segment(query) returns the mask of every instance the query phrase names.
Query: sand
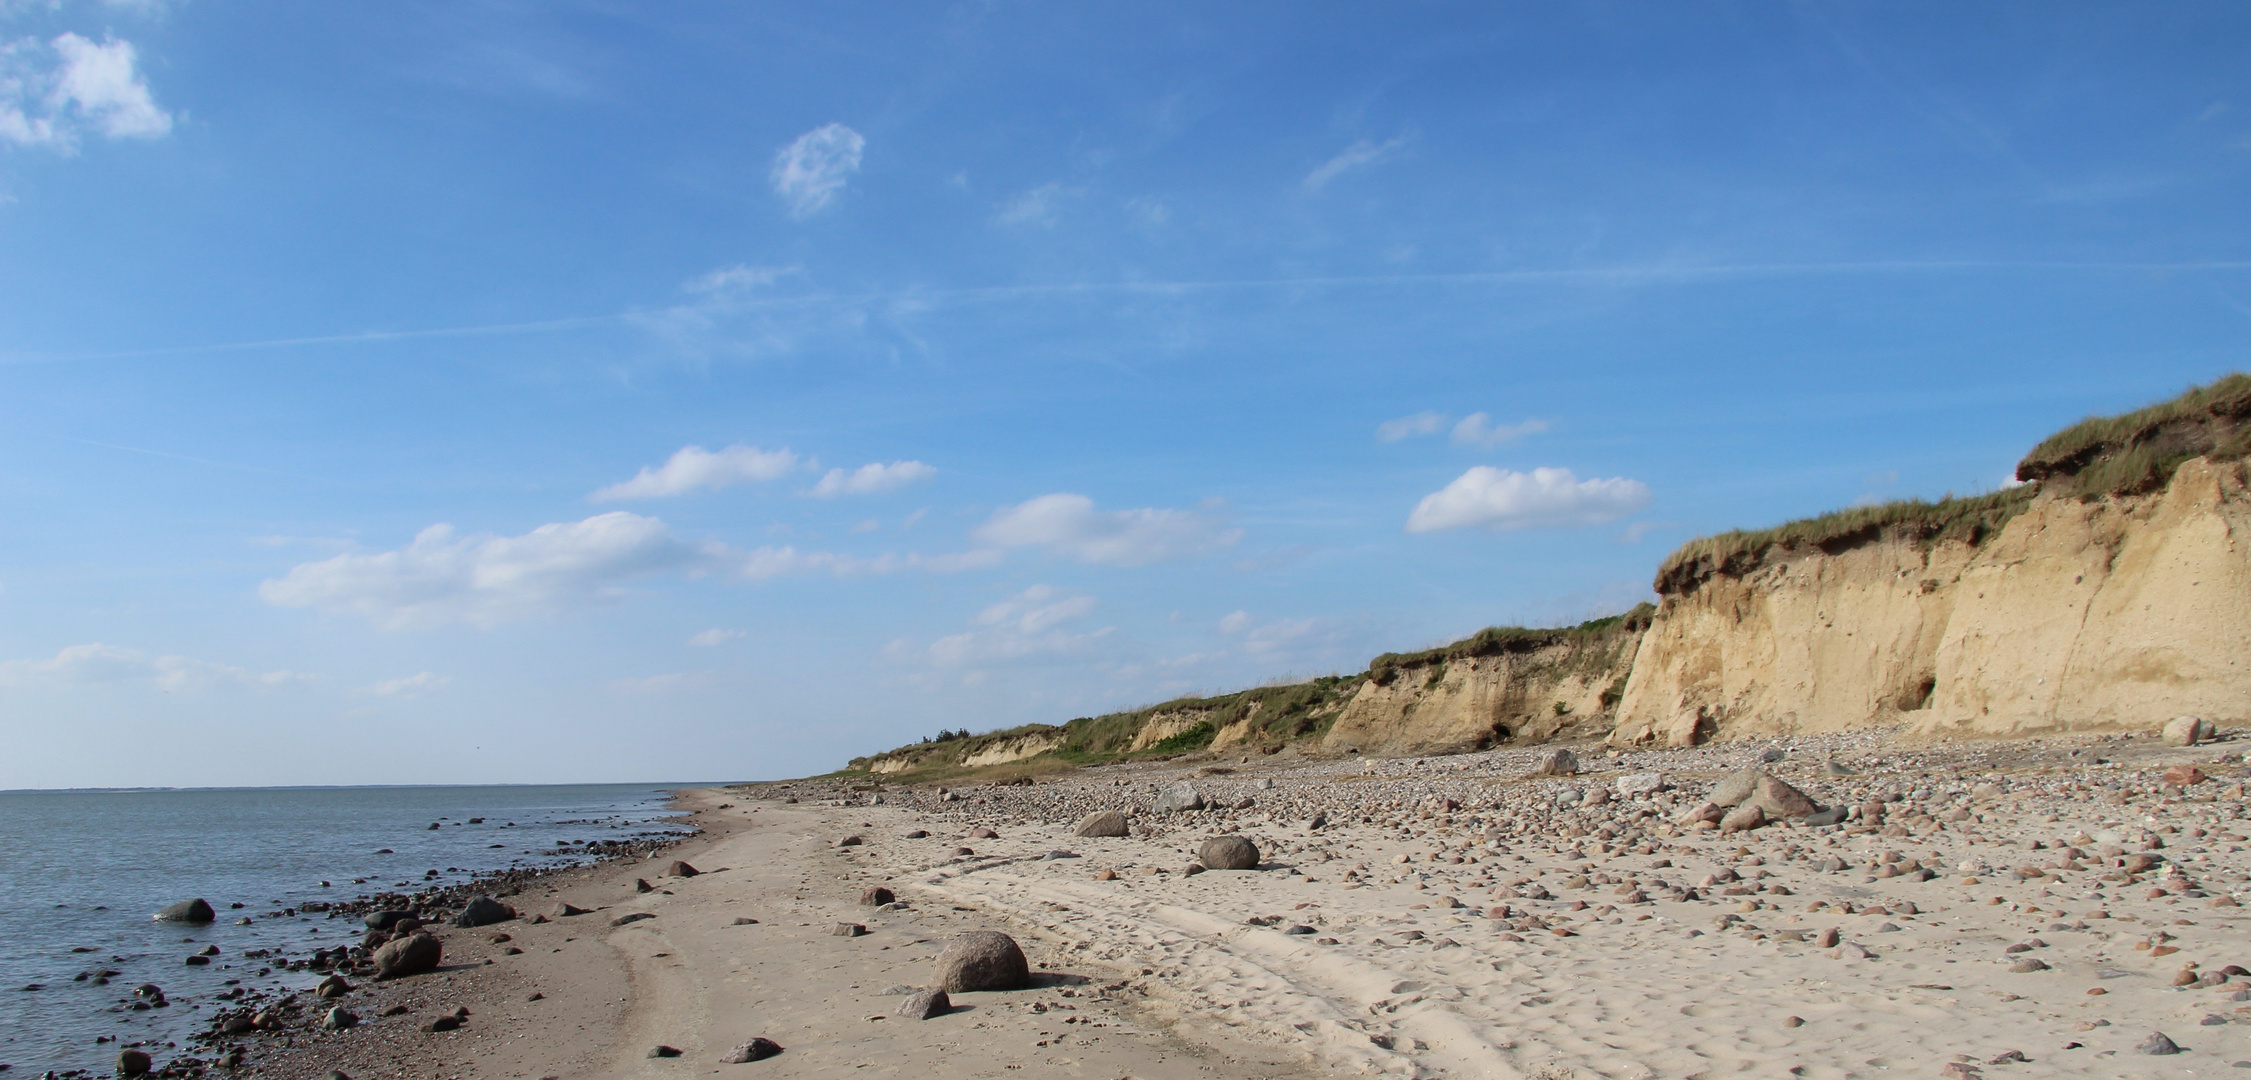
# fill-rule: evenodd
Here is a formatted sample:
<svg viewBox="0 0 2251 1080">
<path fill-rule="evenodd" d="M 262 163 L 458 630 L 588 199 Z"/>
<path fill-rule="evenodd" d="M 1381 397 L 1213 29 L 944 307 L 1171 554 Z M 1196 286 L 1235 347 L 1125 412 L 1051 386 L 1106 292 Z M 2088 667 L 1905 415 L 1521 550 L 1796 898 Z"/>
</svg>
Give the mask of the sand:
<svg viewBox="0 0 2251 1080">
<path fill-rule="evenodd" d="M 337 1067 L 354 1076 L 1210 1076 L 1587 1077 L 2170 1076 L 2215 1074 L 2251 1057 L 2251 980 L 2226 968 L 2251 962 L 2243 788 L 2231 745 L 2166 749 L 2147 739 L 2063 739 L 1902 749 L 1869 736 L 1612 755 L 1582 747 L 1587 775 L 1528 780 L 1537 750 L 1384 762 L 1263 759 L 1096 768 L 1033 786 L 883 791 L 883 806 L 832 781 L 686 794 L 707 834 L 671 853 L 711 873 L 658 879 L 663 861 L 608 866 L 510 899 L 529 914 L 563 898 L 598 912 L 545 924 L 447 931 L 449 970 L 354 995 L 355 1012 L 409 1000 L 415 1012 L 254 1059 L 275 1072 Z M 920 1022 L 890 1015 L 954 932 L 999 929 L 1024 944 L 1041 986 L 1026 991 L 956 995 L 956 1012 Z M 1733 835 L 1676 823 L 1727 771 L 1759 764 L 1826 804 L 1867 808 L 1841 825 L 1779 824 Z M 1266 855 L 1260 870 L 1186 873 L 1201 839 L 1228 831 L 1254 838 Z M 1159 816 L 1146 811 L 1157 786 L 1187 779 L 1225 809 Z M 1134 814 L 1133 837 L 1073 837 L 1077 817 L 1102 807 Z M 473 1013 L 461 1031 L 427 1035 L 409 1025 L 459 1002 Z M 786 1048 L 768 1061 L 724 1065 L 721 1054 L 756 1035 Z M 1586 805 L 1650 771 L 1664 774 L 1667 791 Z M 2216 778 L 2169 788 L 2161 769 L 2186 762 Z M 861 891 L 879 883 L 898 893 L 897 907 L 859 907 Z M 2183 1049 L 2165 1057 L 2137 1050 L 2156 1031 Z M 864 936 L 833 936 L 837 922 L 863 924 Z M 667 891 L 635 895 L 635 876 Z"/>
</svg>

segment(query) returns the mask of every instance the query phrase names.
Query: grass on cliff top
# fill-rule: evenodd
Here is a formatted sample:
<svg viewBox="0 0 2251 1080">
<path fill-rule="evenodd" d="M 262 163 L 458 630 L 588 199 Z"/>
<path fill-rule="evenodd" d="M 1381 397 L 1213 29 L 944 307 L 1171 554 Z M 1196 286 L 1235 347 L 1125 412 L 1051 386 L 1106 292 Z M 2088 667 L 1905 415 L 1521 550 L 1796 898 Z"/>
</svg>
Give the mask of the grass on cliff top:
<svg viewBox="0 0 2251 1080">
<path fill-rule="evenodd" d="M 1662 595 L 1685 594 L 1715 575 L 1741 576 L 1757 568 L 1773 548 L 1839 552 L 1889 536 L 1908 538 L 1925 545 L 1951 540 L 1977 545 L 1996 534 L 2040 493 L 2085 499 L 2146 493 L 2161 488 L 2180 464 L 2198 456 L 2230 461 L 2251 455 L 2251 378 L 2239 373 L 2191 390 L 2174 399 L 2120 416 L 2089 418 L 2042 441 L 2020 462 L 2015 476 L 2028 484 L 1977 496 L 1928 501 L 1906 500 L 1843 510 L 1759 530 L 1736 530 L 1690 541 L 1667 557 L 1656 575 L 1655 588 Z"/>
<path fill-rule="evenodd" d="M 1410 653 L 1383 653 L 1370 662 L 1368 678 L 1380 685 L 1387 685 L 1399 670 L 1435 665 L 1450 661 L 1492 656 L 1512 652 L 1528 652 L 1553 645 L 1587 641 L 1619 631 L 1631 632 L 1646 629 L 1655 613 L 1655 606 L 1644 602 L 1624 614 L 1590 620 L 1576 626 L 1559 628 L 1489 627 L 1469 637 L 1444 646 Z"/>
</svg>

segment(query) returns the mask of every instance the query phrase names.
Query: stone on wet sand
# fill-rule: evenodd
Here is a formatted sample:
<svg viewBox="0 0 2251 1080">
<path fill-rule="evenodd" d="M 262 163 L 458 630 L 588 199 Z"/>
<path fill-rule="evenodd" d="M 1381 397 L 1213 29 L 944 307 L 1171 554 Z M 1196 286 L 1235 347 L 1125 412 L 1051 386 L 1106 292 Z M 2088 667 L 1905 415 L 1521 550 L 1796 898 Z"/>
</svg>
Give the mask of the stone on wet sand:
<svg viewBox="0 0 2251 1080">
<path fill-rule="evenodd" d="M 1256 870 L 1259 864 L 1260 853 L 1255 844 L 1248 839 L 1238 835 L 1227 835 L 1206 839 L 1199 849 L 1198 860 L 1208 869 L 1235 870 Z"/>
<path fill-rule="evenodd" d="M 378 979 L 398 978 L 436 970 L 442 957 L 442 946 L 436 938 L 426 933 L 416 932 L 383 945 L 372 955 Z"/>
<path fill-rule="evenodd" d="M 645 1055 L 648 1059 L 670 1058 L 682 1056 L 683 1051 L 670 1045 L 658 1044 L 650 1048 Z"/>
<path fill-rule="evenodd" d="M 1201 810 L 1205 803 L 1200 793 L 1193 783 L 1183 780 L 1169 786 L 1160 791 L 1151 805 L 1152 813 L 1168 813 Z"/>
<path fill-rule="evenodd" d="M 136 1049 L 128 1049 L 120 1052 L 116 1061 L 116 1071 L 121 1076 L 130 1078 L 142 1076 L 150 1072 L 153 1066 L 153 1060 L 146 1052 Z"/>
<path fill-rule="evenodd" d="M 832 927 L 831 935 L 842 937 L 855 937 L 864 935 L 868 932 L 866 927 L 861 924 L 845 922 L 838 922 Z"/>
<path fill-rule="evenodd" d="M 455 927 L 470 928 L 494 924 L 515 919 L 517 914 L 513 908 L 496 900 L 490 896 L 479 896 L 469 902 L 453 920 Z"/>
<path fill-rule="evenodd" d="M 684 861 L 675 860 L 668 865 L 665 872 L 666 876 L 685 878 L 697 877 L 701 872 L 690 864 Z"/>
<path fill-rule="evenodd" d="M 934 988 L 913 992 L 899 1007 L 897 1014 L 905 1019 L 925 1020 L 948 1013 L 952 1007 L 946 990 Z"/>
<path fill-rule="evenodd" d="M 214 910 L 208 902 L 201 898 L 197 898 L 167 906 L 153 915 L 154 921 L 193 924 L 207 924 L 213 922 L 216 917 Z"/>
<path fill-rule="evenodd" d="M 1030 978 L 1027 960 L 1016 942 L 1006 934 L 990 931 L 972 931 L 958 936 L 949 942 L 937 960 L 935 986 L 950 993 L 1016 990 L 1028 985 Z"/>
<path fill-rule="evenodd" d="M 590 909 L 581 908 L 567 902 L 560 902 L 548 913 L 557 918 L 566 918 L 590 913 Z"/>
<path fill-rule="evenodd" d="M 863 891 L 858 902 L 861 906 L 881 906 L 896 902 L 896 897 L 892 890 L 882 886 L 874 886 Z"/>
<path fill-rule="evenodd" d="M 2177 1044 L 2162 1032 L 2152 1032 L 2144 1041 L 2135 1047 L 2136 1052 L 2147 1055 L 2173 1055 L 2182 1052 Z"/>
<path fill-rule="evenodd" d="M 357 1025 L 360 1018 L 341 1006 L 334 1006 L 324 1017 L 322 1024 L 324 1029 L 334 1031 L 346 1030 Z"/>
<path fill-rule="evenodd" d="M 741 1044 L 722 1055 L 720 1059 L 722 1063 L 734 1064 L 754 1062 L 773 1057 L 783 1052 L 783 1048 L 772 1040 L 759 1036 Z"/>
<path fill-rule="evenodd" d="M 1129 821 L 1124 814 L 1115 810 L 1104 810 L 1088 815 L 1080 821 L 1074 831 L 1074 835 L 1081 837 L 1124 837 L 1130 835 Z"/>
</svg>

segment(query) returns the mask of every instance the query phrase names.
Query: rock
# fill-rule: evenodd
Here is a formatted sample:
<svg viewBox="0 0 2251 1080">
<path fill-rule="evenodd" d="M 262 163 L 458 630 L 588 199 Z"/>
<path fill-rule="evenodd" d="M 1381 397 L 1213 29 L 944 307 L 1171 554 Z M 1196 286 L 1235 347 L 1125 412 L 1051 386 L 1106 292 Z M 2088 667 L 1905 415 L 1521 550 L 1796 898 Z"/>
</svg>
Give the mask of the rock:
<svg viewBox="0 0 2251 1080">
<path fill-rule="evenodd" d="M 116 1062 L 116 1070 L 119 1075 L 125 1077 L 138 1077 L 149 1073 L 153 1066 L 153 1060 L 146 1052 L 136 1049 L 128 1049 L 120 1052 Z"/>
<path fill-rule="evenodd" d="M 1192 783 L 1184 780 L 1169 786 L 1160 791 L 1151 805 L 1152 813 L 1165 813 L 1203 810 L 1205 803 L 1201 795 Z"/>
<path fill-rule="evenodd" d="M 1235 870 L 1254 870 L 1258 867 L 1260 854 L 1255 844 L 1246 838 L 1236 835 L 1227 835 L 1207 839 L 1199 848 L 1198 861 L 1210 869 Z"/>
<path fill-rule="evenodd" d="M 2150 1036 L 2134 1048 L 2136 1052 L 2148 1055 L 2172 1055 L 2180 1053 L 2181 1049 L 2167 1036 L 2161 1032 L 2152 1032 Z"/>
<path fill-rule="evenodd" d="M 1720 831 L 1724 833 L 1757 829 L 1766 823 L 1766 816 L 1762 807 L 1753 803 L 1740 806 L 1728 812 L 1720 821 Z"/>
<path fill-rule="evenodd" d="M 971 829 L 967 834 L 967 838 L 978 839 L 999 839 L 999 833 L 987 826 L 979 826 Z"/>
<path fill-rule="evenodd" d="M 679 1057 L 683 1053 L 680 1049 L 667 1045 L 660 1044 L 652 1047 L 648 1050 L 645 1056 L 650 1059 Z"/>
<path fill-rule="evenodd" d="M 952 1007 L 946 990 L 934 988 L 915 992 L 902 1003 L 896 1013 L 904 1019 L 925 1020 L 948 1013 Z"/>
<path fill-rule="evenodd" d="M 1747 768 L 1728 775 L 1708 794 L 1709 801 L 1722 808 L 1732 808 L 1750 798 L 1757 792 L 1760 780 L 1768 775 L 1761 769 Z"/>
<path fill-rule="evenodd" d="M 615 926 L 624 926 L 635 922 L 656 918 L 652 913 L 630 913 L 612 919 L 610 925 Z"/>
<path fill-rule="evenodd" d="M 401 921 L 415 918 L 416 912 L 401 910 L 386 910 L 368 913 L 363 920 L 365 925 L 371 929 L 385 931 L 391 930 L 395 924 Z"/>
<path fill-rule="evenodd" d="M 463 1023 L 463 1018 L 449 1014 L 437 1017 L 421 1025 L 419 1029 L 426 1033 L 439 1033 L 455 1030 L 461 1027 Z"/>
<path fill-rule="evenodd" d="M 861 936 L 867 933 L 866 927 L 861 924 L 845 922 L 840 922 L 833 925 L 831 932 L 832 936 L 853 937 Z"/>
<path fill-rule="evenodd" d="M 634 889 L 637 894 L 647 894 L 655 891 L 654 887 L 644 879 L 636 878 Z"/>
<path fill-rule="evenodd" d="M 852 835 L 841 838 L 836 842 L 836 846 L 841 847 L 862 846 L 865 842 L 863 838 L 857 835 Z"/>
<path fill-rule="evenodd" d="M 1716 823 L 1721 820 L 1725 813 L 1723 809 L 1715 803 L 1706 801 L 1684 811 L 1674 819 L 1675 824 L 1685 826 L 1692 825 L 1702 821 Z"/>
<path fill-rule="evenodd" d="M 903 838 L 910 839 L 921 839 L 929 837 L 930 833 L 926 830 L 916 829 L 903 834 Z"/>
<path fill-rule="evenodd" d="M 862 893 L 858 901 L 861 906 L 880 906 L 896 902 L 896 896 L 890 889 L 880 886 L 875 886 L 869 888 Z"/>
<path fill-rule="evenodd" d="M 665 872 L 666 876 L 689 878 L 699 875 L 700 871 L 684 861 L 675 860 L 668 865 Z"/>
<path fill-rule="evenodd" d="M 396 978 L 432 971 L 438 966 L 442 957 L 442 946 L 437 939 L 426 933 L 417 932 L 385 944 L 375 951 L 373 957 L 378 979 Z"/>
<path fill-rule="evenodd" d="M 322 1021 L 323 1029 L 334 1031 L 345 1030 L 355 1026 L 360 1022 L 359 1017 L 340 1006 L 331 1008 Z"/>
<path fill-rule="evenodd" d="M 2027 957 L 2017 961 L 2010 966 L 2009 970 L 2013 973 L 2029 973 L 2048 970 L 2049 966 L 2043 961 L 2036 958 Z"/>
<path fill-rule="evenodd" d="M 589 909 L 580 908 L 567 902 L 560 902 L 548 913 L 557 918 L 572 917 L 589 913 Z"/>
<path fill-rule="evenodd" d="M 721 1063 L 746 1063 L 760 1061 L 777 1055 L 783 1052 L 783 1048 L 769 1039 L 758 1037 L 736 1047 L 729 1051 L 720 1058 Z"/>
<path fill-rule="evenodd" d="M 1782 761 L 1787 757 L 1786 752 L 1778 748 L 1768 748 L 1759 754 L 1759 760 L 1763 763 L 1777 763 Z"/>
<path fill-rule="evenodd" d="M 740 926 L 755 925 L 759 924 L 759 920 L 755 918 L 745 917 L 735 917 L 729 925 Z"/>
<path fill-rule="evenodd" d="M 1581 770 L 1580 762 L 1570 750 L 1558 748 L 1542 755 L 1530 775 L 1544 777 L 1565 777 L 1577 775 Z"/>
<path fill-rule="evenodd" d="M 2168 746 L 2194 746 L 2211 740 L 2217 736 L 2216 727 L 2210 721 L 2194 716 L 2178 716 L 2167 722 L 2162 728 L 2162 740 Z"/>
<path fill-rule="evenodd" d="M 325 999 L 332 999 L 341 997 L 350 992 L 353 988 L 342 976 L 331 974 L 320 981 L 316 988 L 316 995 Z"/>
<path fill-rule="evenodd" d="M 1815 801 L 1785 781 L 1767 774 L 1761 774 L 1756 784 L 1754 792 L 1747 802 L 1760 807 L 1768 820 L 1780 820 L 1805 817 L 1818 812 L 1821 808 Z"/>
<path fill-rule="evenodd" d="M 1620 778 L 1615 785 L 1618 796 L 1622 798 L 1632 798 L 1656 793 L 1667 789 L 1671 786 L 1662 772 L 1650 772 L 1630 775 Z"/>
<path fill-rule="evenodd" d="M 455 927 L 471 928 L 498 923 L 515 919 L 518 915 L 513 908 L 499 902 L 488 895 L 478 897 L 470 901 L 452 921 Z"/>
<path fill-rule="evenodd" d="M 958 936 L 948 943 L 937 961 L 935 987 L 951 993 L 1024 989 L 1030 980 L 1028 963 L 1017 943 L 1007 935 L 990 931 L 973 931 Z"/>
<path fill-rule="evenodd" d="M 1127 837 L 1130 833 L 1129 821 L 1123 813 L 1115 810 L 1104 810 L 1089 815 L 1081 820 L 1074 831 L 1074 835 L 1081 837 Z"/>
<path fill-rule="evenodd" d="M 1691 707 L 1681 710 L 1666 727 L 1665 744 L 1671 747 L 1693 747 L 1700 742 L 1707 730 L 1706 718 L 1700 708 Z"/>
<path fill-rule="evenodd" d="M 1802 819 L 1803 823 L 1810 826 L 1821 826 L 1842 824 L 1849 817 L 1849 809 L 1842 807 L 1834 807 L 1808 816 Z"/>
<path fill-rule="evenodd" d="M 2190 765 L 2178 765 L 2166 769 L 2162 777 L 2167 784 L 2185 788 L 2204 782 L 2207 778 L 2197 767 Z"/>
<path fill-rule="evenodd" d="M 167 906 L 153 915 L 153 921 L 195 924 L 207 924 L 213 922 L 216 917 L 215 911 L 206 900 L 198 898 Z"/>
</svg>

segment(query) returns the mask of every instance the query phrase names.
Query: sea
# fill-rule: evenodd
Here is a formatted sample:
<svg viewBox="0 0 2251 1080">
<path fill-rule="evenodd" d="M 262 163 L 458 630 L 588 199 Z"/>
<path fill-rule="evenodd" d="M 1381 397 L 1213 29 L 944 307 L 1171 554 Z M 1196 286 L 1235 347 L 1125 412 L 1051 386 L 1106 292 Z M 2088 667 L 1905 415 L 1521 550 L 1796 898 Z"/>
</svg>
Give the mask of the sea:
<svg viewBox="0 0 2251 1080">
<path fill-rule="evenodd" d="M 186 1052 L 188 1034 L 207 1026 L 219 994 L 236 988 L 310 990 L 320 974 L 277 970 L 259 977 L 261 965 L 240 955 L 261 948 L 301 957 L 313 948 L 355 944 L 365 929 L 360 920 L 294 911 L 307 903 L 348 901 L 385 891 L 413 892 L 508 868 L 559 868 L 595 861 L 577 851 L 586 841 L 622 840 L 690 832 L 668 796 L 686 783 L 547 786 L 334 787 L 0 792 L 0 1075 L 12 1080 L 76 1068 L 109 1075 L 121 1046 L 142 1046 L 161 1064 Z M 218 921 L 202 927 L 154 922 L 152 914 L 169 904 L 202 897 L 216 909 Z M 161 987 L 169 1007 L 133 1010 L 133 988 L 149 982 Z M 212 945 L 220 950 L 205 966 L 189 966 L 185 958 Z M 89 974 L 116 971 L 103 986 Z"/>
</svg>

